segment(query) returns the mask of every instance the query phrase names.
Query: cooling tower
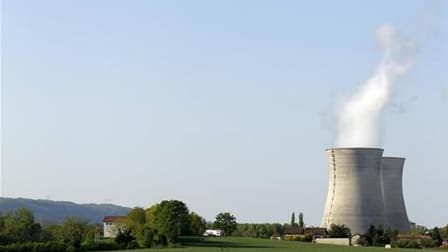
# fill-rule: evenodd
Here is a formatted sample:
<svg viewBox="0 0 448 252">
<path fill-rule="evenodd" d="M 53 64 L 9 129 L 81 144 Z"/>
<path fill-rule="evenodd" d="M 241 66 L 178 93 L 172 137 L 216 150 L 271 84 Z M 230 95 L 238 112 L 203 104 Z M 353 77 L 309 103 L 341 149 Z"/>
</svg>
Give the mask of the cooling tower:
<svg viewBox="0 0 448 252">
<path fill-rule="evenodd" d="M 393 229 L 397 229 L 400 233 L 407 233 L 410 229 L 409 220 L 407 214 L 403 195 L 402 184 L 402 178 L 405 159 L 397 157 L 382 157 L 380 176 L 381 174 L 382 194 L 384 203 L 385 225 Z"/>
<path fill-rule="evenodd" d="M 370 225 L 384 225 L 384 215 L 382 191 L 380 177 L 380 169 L 383 149 L 373 148 L 331 148 L 327 150 L 329 166 L 329 185 L 327 199 L 322 222 L 323 227 L 330 228 L 331 224 L 343 224 L 351 229 L 352 234 L 361 234 L 366 233 Z"/>
</svg>

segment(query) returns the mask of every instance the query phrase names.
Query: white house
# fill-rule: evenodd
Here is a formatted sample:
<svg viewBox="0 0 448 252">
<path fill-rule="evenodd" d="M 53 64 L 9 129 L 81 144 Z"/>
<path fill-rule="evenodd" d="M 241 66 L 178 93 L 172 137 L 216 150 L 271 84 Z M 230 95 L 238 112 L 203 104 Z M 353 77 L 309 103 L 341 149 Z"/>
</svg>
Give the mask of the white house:
<svg viewBox="0 0 448 252">
<path fill-rule="evenodd" d="M 103 237 L 106 238 L 114 238 L 117 236 L 118 232 L 124 228 L 126 219 L 126 216 L 105 216 L 103 219 Z"/>
</svg>

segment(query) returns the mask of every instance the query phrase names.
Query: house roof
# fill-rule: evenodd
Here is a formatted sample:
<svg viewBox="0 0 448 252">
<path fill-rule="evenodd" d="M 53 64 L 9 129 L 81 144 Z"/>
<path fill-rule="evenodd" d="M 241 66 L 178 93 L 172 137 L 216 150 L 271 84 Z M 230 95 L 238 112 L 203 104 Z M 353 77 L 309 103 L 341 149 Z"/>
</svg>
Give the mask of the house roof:
<svg viewBox="0 0 448 252">
<path fill-rule="evenodd" d="M 326 235 L 327 233 L 327 232 L 326 228 L 318 227 L 308 227 L 310 228 L 305 228 L 305 232 L 310 232 L 314 235 Z"/>
<path fill-rule="evenodd" d="M 426 235 L 414 234 L 399 234 L 397 238 L 400 240 L 414 240 L 427 239 L 431 239 L 431 237 Z"/>
<path fill-rule="evenodd" d="M 127 217 L 125 216 L 106 216 L 103 218 L 103 222 L 111 222 L 120 223 L 125 222 Z"/>
<path fill-rule="evenodd" d="M 285 228 L 284 233 L 286 235 L 300 235 L 304 234 L 304 229 L 302 227 L 296 226 L 293 226 Z"/>
</svg>

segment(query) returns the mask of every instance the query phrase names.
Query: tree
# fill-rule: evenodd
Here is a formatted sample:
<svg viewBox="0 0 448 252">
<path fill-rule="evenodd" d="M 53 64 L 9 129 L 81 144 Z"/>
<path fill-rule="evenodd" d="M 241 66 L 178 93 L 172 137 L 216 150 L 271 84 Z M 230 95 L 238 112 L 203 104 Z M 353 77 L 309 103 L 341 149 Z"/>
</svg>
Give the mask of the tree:
<svg viewBox="0 0 448 252">
<path fill-rule="evenodd" d="M 156 208 L 153 214 L 153 223 L 158 232 L 158 235 L 165 235 L 168 242 L 170 243 L 174 243 L 179 235 L 186 234 L 189 228 L 189 212 L 187 206 L 183 202 L 175 200 L 165 200 L 160 203 Z"/>
<path fill-rule="evenodd" d="M 439 231 L 439 228 L 438 227 L 434 227 L 431 233 L 431 237 L 434 241 L 437 247 L 441 246 L 443 241 L 443 240 Z"/>
<path fill-rule="evenodd" d="M 150 248 L 154 239 L 154 233 L 152 229 L 150 228 L 148 224 L 145 224 L 136 238 L 137 238 L 137 241 L 141 248 Z"/>
<path fill-rule="evenodd" d="M 87 221 L 76 218 L 68 218 L 63 222 L 60 232 L 61 230 L 61 236 L 63 240 L 67 247 L 67 250 L 72 251 L 80 250 L 81 244 L 84 240 L 88 231 L 89 231 L 89 226 Z"/>
<path fill-rule="evenodd" d="M 303 214 L 301 211 L 299 214 L 299 226 L 303 228 L 304 226 Z"/>
<path fill-rule="evenodd" d="M 124 229 L 123 231 L 120 229 L 119 228 L 117 236 L 115 237 L 115 241 L 122 249 L 130 248 L 129 244 L 130 245 L 135 239 L 133 235 L 132 237 L 131 230 L 129 229 Z"/>
<path fill-rule="evenodd" d="M 344 225 L 341 225 L 331 224 L 329 231 L 328 229 L 328 233 L 331 237 L 344 238 L 349 238 L 351 237 L 351 233 L 349 228 Z"/>
<path fill-rule="evenodd" d="M 443 239 L 447 239 L 448 241 L 448 225 L 446 225 L 446 226 L 439 229 L 439 231 Z"/>
<path fill-rule="evenodd" d="M 194 212 L 189 213 L 190 227 L 189 233 L 192 235 L 196 235 L 200 236 L 201 235 L 205 232 L 206 228 L 206 220 Z"/>
<path fill-rule="evenodd" d="M 296 213 L 292 212 L 290 225 L 292 226 L 296 226 L 295 219 L 295 214 Z"/>
<path fill-rule="evenodd" d="M 145 210 L 145 220 L 146 224 L 147 224 L 152 228 L 154 228 L 154 213 L 159 205 L 160 204 L 155 204 Z"/>
<path fill-rule="evenodd" d="M 398 234 L 398 230 L 393 230 L 390 228 L 385 229 L 380 225 L 377 227 L 373 226 L 375 225 L 370 225 L 368 229 L 367 233 L 361 235 L 360 239 L 359 240 L 360 245 L 367 246 L 378 246 L 382 247 L 386 244 L 390 244 L 394 243 L 397 239 Z"/>
<path fill-rule="evenodd" d="M 237 224 L 236 219 L 233 215 L 228 212 L 222 212 L 224 213 L 219 213 L 216 217 L 216 219 L 214 223 L 214 227 L 220 229 L 224 231 L 225 235 L 230 235 L 235 231 Z"/>
<path fill-rule="evenodd" d="M 128 212 L 126 220 L 126 227 L 130 229 L 134 236 L 138 234 L 141 230 L 146 221 L 145 210 L 142 208 L 136 207 L 132 209 L 132 210 Z"/>
<path fill-rule="evenodd" d="M 1 224 L 0 235 L 4 243 L 15 242 L 28 242 L 37 241 L 40 239 L 42 230 L 40 224 L 34 222 L 34 217 L 31 211 L 24 208 L 20 208 L 13 212 L 9 212 L 5 215 L 1 217 L 0 226 Z"/>
</svg>

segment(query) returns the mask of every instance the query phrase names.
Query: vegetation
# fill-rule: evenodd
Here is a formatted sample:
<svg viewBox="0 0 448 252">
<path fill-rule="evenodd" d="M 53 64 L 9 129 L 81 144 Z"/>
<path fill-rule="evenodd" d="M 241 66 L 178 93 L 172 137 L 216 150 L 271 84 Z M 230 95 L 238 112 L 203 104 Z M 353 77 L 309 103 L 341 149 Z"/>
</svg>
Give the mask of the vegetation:
<svg viewBox="0 0 448 252">
<path fill-rule="evenodd" d="M 219 213 L 216 217 L 216 219 L 214 223 L 214 226 L 215 228 L 223 230 L 225 234 L 226 235 L 230 236 L 236 230 L 237 224 L 236 219 L 231 213 L 227 212 L 222 212 L 224 213 Z"/>
<path fill-rule="evenodd" d="M 328 235 L 332 237 L 339 238 L 347 238 L 351 237 L 351 232 L 349 228 L 344 225 L 341 225 L 331 224 L 330 228 L 328 231 Z"/>
<path fill-rule="evenodd" d="M 292 212 L 290 224 L 292 226 L 296 226 L 297 225 L 295 221 L 295 214 L 296 213 Z"/>
<path fill-rule="evenodd" d="M 144 248 L 174 246 L 178 241 L 179 235 L 200 235 L 204 232 L 206 224 L 204 219 L 197 214 L 189 211 L 185 203 L 175 200 L 161 202 L 147 209 L 135 208 L 128 212 L 123 227 L 118 230 L 118 234 L 115 239 L 100 240 L 103 227 L 89 224 L 86 220 L 75 218 L 66 218 L 62 224 L 55 224 L 43 226 L 35 222 L 32 212 L 26 209 L 19 209 L 14 212 L 9 211 L 4 215 L 0 215 L 0 251 L 4 252 L 35 251 L 61 252 L 68 251 L 89 251 Z"/>
<path fill-rule="evenodd" d="M 376 227 L 374 225 L 370 225 L 370 226 L 367 233 L 362 235 L 360 239 L 358 241 L 359 244 L 363 246 L 373 246 L 384 247 L 386 243 L 387 244 L 391 244 L 391 243 L 396 241 L 397 240 L 398 232 L 397 230 L 393 230 L 389 228 L 385 230 L 380 226 Z"/>
<path fill-rule="evenodd" d="M 205 239 L 201 237 L 191 238 L 202 234 L 206 227 L 205 219 L 193 212 L 189 211 L 185 203 L 175 200 L 161 202 L 147 209 L 135 208 L 128 212 L 124 228 L 120 229 L 116 239 L 101 239 L 102 226 L 91 225 L 85 220 L 77 218 L 67 218 L 62 224 L 44 225 L 35 222 L 32 212 L 26 209 L 20 209 L 0 215 L 0 251 L 5 252 L 41 252 L 102 251 L 123 249 L 175 247 L 179 246 L 188 247 L 190 252 L 201 251 L 210 251 L 210 248 L 224 248 L 234 251 L 244 250 L 249 251 L 267 251 L 265 252 L 292 250 L 309 251 L 317 249 L 321 251 L 350 251 L 355 248 L 310 244 L 306 244 L 298 242 L 272 241 L 239 237 Z M 408 248 L 432 248 L 440 245 L 447 234 L 448 226 L 439 228 L 425 229 L 424 234 L 418 233 L 405 239 L 398 239 L 396 231 L 379 227 L 371 226 L 366 234 L 362 235 L 360 239 L 361 244 L 365 246 L 384 246 L 384 244 L 391 244 L 395 247 Z M 263 238 L 282 235 L 289 224 L 238 224 L 235 217 L 230 213 L 225 212 L 217 214 L 213 227 L 221 229 L 226 233 L 241 236 Z M 350 237 L 350 229 L 342 225 L 332 225 L 328 232 L 331 237 Z M 313 235 L 305 233 L 299 241 L 311 241 Z M 303 222 L 303 214 L 299 214 L 299 225 Z M 367 248 L 357 248 L 363 251 L 372 251 Z M 171 251 L 167 249 L 163 251 Z"/>
<path fill-rule="evenodd" d="M 285 227 L 289 225 L 284 225 L 277 223 L 253 224 L 255 223 L 244 223 L 242 224 L 237 224 L 236 229 L 233 233 L 234 236 L 248 237 L 257 238 L 269 238 L 272 236 L 282 236 L 284 232 Z"/>
<path fill-rule="evenodd" d="M 303 214 L 301 211 L 299 214 L 299 226 L 303 228 L 304 228 L 304 225 Z"/>
<path fill-rule="evenodd" d="M 160 202 L 155 210 L 153 216 L 154 220 L 153 221 L 154 228 L 160 233 L 164 235 L 169 243 L 176 243 L 176 238 L 180 235 L 187 234 L 189 230 L 189 211 L 187 207 L 184 203 L 180 201 L 175 200 L 165 201 Z"/>
<path fill-rule="evenodd" d="M 206 220 L 194 212 L 191 212 L 189 215 L 190 229 L 188 233 L 190 235 L 201 235 L 205 232 L 207 223 L 206 224 Z"/>
</svg>

